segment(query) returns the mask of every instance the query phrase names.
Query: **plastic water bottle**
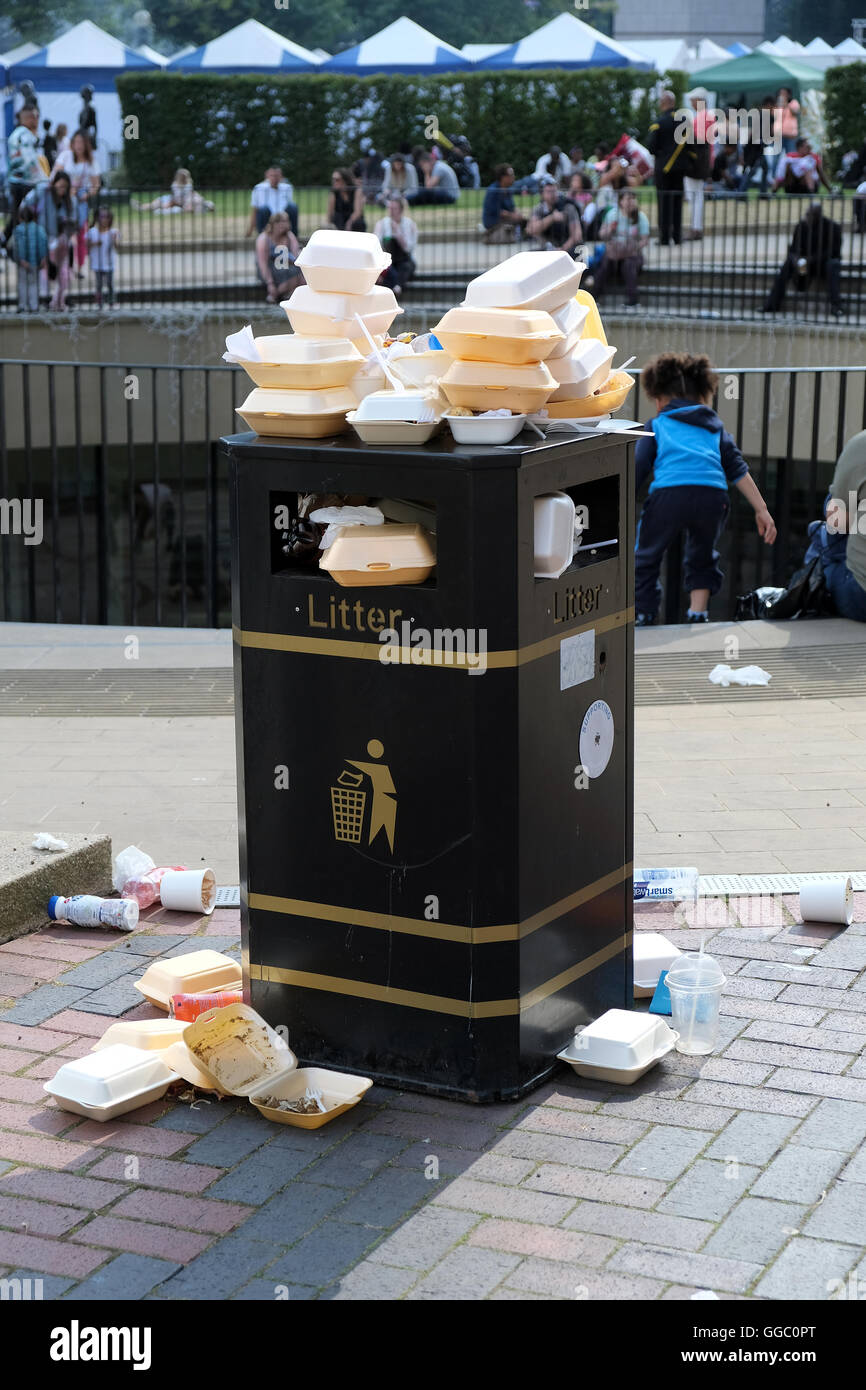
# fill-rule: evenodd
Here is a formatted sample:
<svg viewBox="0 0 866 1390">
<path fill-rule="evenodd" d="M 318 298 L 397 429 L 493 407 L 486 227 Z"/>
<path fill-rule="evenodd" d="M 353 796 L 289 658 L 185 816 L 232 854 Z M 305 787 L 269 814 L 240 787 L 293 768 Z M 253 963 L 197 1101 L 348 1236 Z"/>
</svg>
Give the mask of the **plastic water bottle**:
<svg viewBox="0 0 866 1390">
<path fill-rule="evenodd" d="M 139 905 L 135 899 L 105 899 L 90 895 L 76 895 L 65 897 L 55 895 L 49 899 L 48 914 L 55 921 L 65 921 L 78 926 L 113 927 L 129 932 L 136 928 L 139 918 Z"/>
<path fill-rule="evenodd" d="M 696 900 L 698 887 L 698 869 L 693 867 L 682 867 L 678 868 L 659 868 L 653 869 L 635 868 L 633 872 L 633 898 L 635 902 L 646 900 L 667 900 L 671 901 Z"/>
</svg>

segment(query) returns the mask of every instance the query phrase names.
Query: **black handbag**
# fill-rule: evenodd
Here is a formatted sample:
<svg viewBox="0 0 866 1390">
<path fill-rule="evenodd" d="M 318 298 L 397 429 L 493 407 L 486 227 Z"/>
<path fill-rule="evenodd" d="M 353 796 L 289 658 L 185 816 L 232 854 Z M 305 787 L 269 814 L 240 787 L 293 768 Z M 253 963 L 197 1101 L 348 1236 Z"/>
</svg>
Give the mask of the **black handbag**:
<svg viewBox="0 0 866 1390">
<path fill-rule="evenodd" d="M 767 602 L 758 589 L 738 598 L 735 613 L 735 620 L 740 621 L 756 618 L 782 620 L 828 616 L 833 612 L 832 600 L 826 585 L 820 556 L 816 556 L 794 574 L 787 587 L 780 596 Z"/>
</svg>

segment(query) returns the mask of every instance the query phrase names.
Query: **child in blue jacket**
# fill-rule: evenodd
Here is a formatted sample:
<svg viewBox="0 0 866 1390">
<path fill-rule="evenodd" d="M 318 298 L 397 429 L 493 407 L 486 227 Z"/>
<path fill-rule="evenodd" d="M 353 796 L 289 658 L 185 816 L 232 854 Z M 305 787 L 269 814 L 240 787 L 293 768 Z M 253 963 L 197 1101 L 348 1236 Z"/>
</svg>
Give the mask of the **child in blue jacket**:
<svg viewBox="0 0 866 1390">
<path fill-rule="evenodd" d="M 711 405 L 719 381 L 707 357 L 665 352 L 650 360 L 641 373 L 642 390 L 656 404 L 658 414 L 646 425 L 653 437 L 639 439 L 636 449 L 636 479 L 638 491 L 651 473 L 653 477 L 640 519 L 635 550 L 635 606 L 637 627 L 656 624 L 661 591 L 659 575 L 663 555 L 678 535 L 685 534 L 683 573 L 685 589 L 690 590 L 689 623 L 707 623 L 709 598 L 720 590 L 723 578 L 716 546 L 729 512 L 728 488 L 733 483 L 754 508 L 757 531 L 768 545 L 776 538 L 776 525 L 740 451 Z"/>
</svg>

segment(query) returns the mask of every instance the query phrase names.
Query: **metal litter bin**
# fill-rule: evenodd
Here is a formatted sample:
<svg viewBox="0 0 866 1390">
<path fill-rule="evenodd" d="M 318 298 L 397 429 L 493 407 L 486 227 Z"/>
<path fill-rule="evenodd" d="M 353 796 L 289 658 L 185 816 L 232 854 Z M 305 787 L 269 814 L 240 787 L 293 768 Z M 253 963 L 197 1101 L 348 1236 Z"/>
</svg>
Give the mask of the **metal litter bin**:
<svg viewBox="0 0 866 1390">
<path fill-rule="evenodd" d="M 273 1026 L 286 1026 L 291 1048 L 305 1062 L 351 1070 L 385 1082 L 482 1102 L 522 1094 L 548 1075 L 574 1030 L 610 1007 L 632 1006 L 633 576 L 634 484 L 630 445 L 623 439 L 574 435 L 531 444 L 471 448 L 441 437 L 422 448 L 379 448 L 338 440 L 285 442 L 245 434 L 226 439 L 232 505 L 234 634 L 244 970 L 251 1003 Z M 285 544 L 299 493 L 394 499 L 435 511 L 437 567 L 422 585 L 342 588 L 323 570 L 297 567 Z M 533 499 L 563 489 L 589 517 L 574 564 L 557 580 L 533 578 Z"/>
</svg>

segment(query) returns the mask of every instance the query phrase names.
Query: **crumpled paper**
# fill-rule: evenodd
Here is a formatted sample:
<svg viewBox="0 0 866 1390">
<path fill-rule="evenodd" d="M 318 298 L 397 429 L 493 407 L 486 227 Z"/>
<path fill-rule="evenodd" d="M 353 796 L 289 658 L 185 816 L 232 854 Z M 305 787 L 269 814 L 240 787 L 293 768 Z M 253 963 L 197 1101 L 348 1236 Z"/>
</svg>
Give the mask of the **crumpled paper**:
<svg viewBox="0 0 866 1390">
<path fill-rule="evenodd" d="M 330 547 L 343 527 L 355 525 L 367 525 L 372 526 L 384 524 L 385 518 L 380 508 L 365 506 L 333 506 L 320 508 L 310 513 L 309 520 L 327 526 L 320 543 L 320 549 L 323 553 Z"/>
<path fill-rule="evenodd" d="M 261 355 L 256 345 L 251 325 L 247 325 L 241 330 L 225 337 L 227 351 L 223 355 L 223 360 L 229 363 L 234 363 L 247 361 L 258 362 L 262 361 Z"/>
<path fill-rule="evenodd" d="M 60 852 L 68 849 L 68 843 L 46 832 L 42 832 L 35 835 L 34 839 L 31 846 L 32 849 L 54 852 Z"/>
<path fill-rule="evenodd" d="M 728 687 L 734 684 L 741 686 L 767 686 L 771 679 L 770 673 L 755 665 L 747 666 L 736 669 L 727 664 L 721 663 L 715 666 L 709 674 L 708 678 L 713 684 Z"/>
</svg>

